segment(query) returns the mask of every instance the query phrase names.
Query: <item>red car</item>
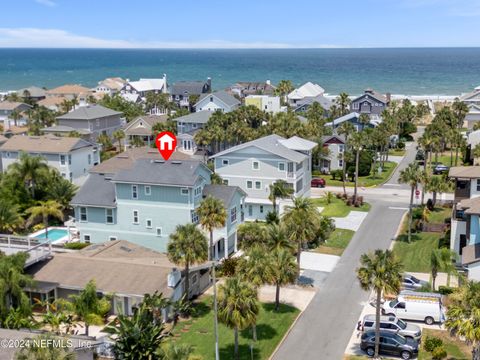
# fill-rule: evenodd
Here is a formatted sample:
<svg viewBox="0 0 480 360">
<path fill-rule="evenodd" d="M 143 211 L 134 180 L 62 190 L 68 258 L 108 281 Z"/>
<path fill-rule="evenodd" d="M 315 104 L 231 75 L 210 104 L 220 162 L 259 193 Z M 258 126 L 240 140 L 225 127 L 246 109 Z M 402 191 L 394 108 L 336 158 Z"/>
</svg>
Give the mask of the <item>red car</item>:
<svg viewBox="0 0 480 360">
<path fill-rule="evenodd" d="M 311 180 L 311 187 L 321 187 L 321 188 L 325 187 L 326 183 L 325 179 L 321 178 L 315 178 Z"/>
</svg>

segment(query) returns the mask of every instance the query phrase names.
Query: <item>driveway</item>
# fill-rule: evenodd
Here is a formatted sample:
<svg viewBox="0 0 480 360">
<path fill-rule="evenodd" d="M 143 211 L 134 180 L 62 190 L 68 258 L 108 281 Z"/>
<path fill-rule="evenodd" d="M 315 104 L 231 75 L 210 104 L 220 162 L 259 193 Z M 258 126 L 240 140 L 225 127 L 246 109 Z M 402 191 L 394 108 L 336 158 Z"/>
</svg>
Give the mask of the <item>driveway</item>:
<svg viewBox="0 0 480 360">
<path fill-rule="evenodd" d="M 339 256 L 324 254 L 314 252 L 302 251 L 300 258 L 300 268 L 303 269 L 317 271 L 327 272 L 331 272 L 335 267 L 340 258 Z"/>
<path fill-rule="evenodd" d="M 331 218 L 334 219 L 336 228 L 352 230 L 353 231 L 358 231 L 363 221 L 364 221 L 368 214 L 367 212 L 355 211 L 350 211 L 350 213 L 345 217 L 337 218 L 339 217 L 335 217 Z"/>
</svg>

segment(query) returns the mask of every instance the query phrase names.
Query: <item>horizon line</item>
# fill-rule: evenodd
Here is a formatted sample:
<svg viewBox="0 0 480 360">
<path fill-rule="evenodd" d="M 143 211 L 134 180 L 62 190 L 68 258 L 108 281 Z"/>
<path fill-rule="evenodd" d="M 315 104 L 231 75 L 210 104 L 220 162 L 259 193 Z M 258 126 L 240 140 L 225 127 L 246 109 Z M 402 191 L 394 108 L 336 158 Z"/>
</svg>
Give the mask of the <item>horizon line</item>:
<svg viewBox="0 0 480 360">
<path fill-rule="evenodd" d="M 480 48 L 480 45 L 476 46 L 363 46 L 353 47 L 349 46 L 325 47 L 266 47 L 263 48 L 259 47 L 210 47 L 212 48 L 204 47 L 29 47 L 0 47 L 0 50 L 17 50 L 26 49 L 37 50 L 41 49 L 48 50 L 337 50 L 346 49 L 350 50 L 357 49 L 431 49 L 476 49 Z"/>
</svg>

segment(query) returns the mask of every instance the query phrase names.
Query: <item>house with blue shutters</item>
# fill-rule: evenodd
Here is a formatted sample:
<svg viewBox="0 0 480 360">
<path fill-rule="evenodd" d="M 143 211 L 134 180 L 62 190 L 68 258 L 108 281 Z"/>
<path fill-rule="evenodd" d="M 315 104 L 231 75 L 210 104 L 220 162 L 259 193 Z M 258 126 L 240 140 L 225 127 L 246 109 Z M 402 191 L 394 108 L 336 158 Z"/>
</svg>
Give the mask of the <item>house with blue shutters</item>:
<svg viewBox="0 0 480 360">
<path fill-rule="evenodd" d="M 211 172 L 201 161 L 179 160 L 168 161 L 142 158 L 135 161 L 130 165 L 109 173 L 92 172 L 71 203 L 74 208 L 76 225 L 82 241 L 94 243 L 117 240 L 124 240 L 162 252 L 166 252 L 170 234 L 174 232 L 177 225 L 189 223 L 198 223 L 199 219 L 196 210 L 203 198 L 209 195 L 219 198 L 226 208 L 228 217 L 225 227 L 214 231 L 214 244 L 216 258 L 225 258 L 237 250 L 237 227 L 243 220 L 243 205 L 245 194 L 240 188 L 222 185 L 211 185 Z"/>
</svg>

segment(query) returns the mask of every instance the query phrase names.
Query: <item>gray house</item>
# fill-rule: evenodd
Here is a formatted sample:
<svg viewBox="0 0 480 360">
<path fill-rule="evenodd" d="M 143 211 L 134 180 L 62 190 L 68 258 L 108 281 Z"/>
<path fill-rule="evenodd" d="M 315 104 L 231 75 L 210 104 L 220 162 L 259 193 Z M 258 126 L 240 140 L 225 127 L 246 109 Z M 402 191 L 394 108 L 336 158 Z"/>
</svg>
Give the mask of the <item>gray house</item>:
<svg viewBox="0 0 480 360">
<path fill-rule="evenodd" d="M 308 110 L 312 104 L 316 102 L 323 108 L 325 112 L 325 116 L 328 116 L 330 109 L 333 104 L 333 102 L 329 99 L 322 95 L 321 95 L 314 97 L 310 97 L 299 100 L 296 102 L 296 106 L 294 110 L 297 113 L 304 112 L 308 111 Z"/>
<path fill-rule="evenodd" d="M 350 122 L 354 127 L 358 131 L 362 131 L 365 127 L 372 128 L 376 126 L 381 122 L 375 117 L 374 119 L 370 119 L 367 124 L 360 121 L 361 114 L 354 112 L 350 113 L 335 119 L 325 124 L 326 127 L 332 127 L 334 131 L 345 122 Z"/>
<path fill-rule="evenodd" d="M 363 113 L 370 115 L 379 115 L 385 110 L 388 105 L 390 101 L 390 94 L 384 95 L 378 93 L 371 89 L 366 89 L 364 94 L 352 100 L 350 107 L 352 112 Z"/>
<path fill-rule="evenodd" d="M 194 135 L 199 129 L 203 128 L 210 118 L 213 112 L 206 110 L 195 112 L 172 120 L 177 122 L 177 146 L 179 150 L 187 153 L 194 154 L 198 149 L 196 142 L 195 144 Z"/>
<path fill-rule="evenodd" d="M 241 188 L 247 195 L 245 200 L 247 220 L 263 220 L 268 212 L 274 210 L 269 197 L 270 191 L 269 186 L 279 180 L 285 180 L 294 190 L 293 196 L 309 196 L 310 192 L 311 172 L 311 161 L 312 151 L 318 144 L 295 136 L 287 139 L 274 134 L 232 147 L 213 156 L 216 173 L 222 178 L 225 184 Z"/>
<path fill-rule="evenodd" d="M 328 154 L 323 156 L 320 160 L 320 162 L 317 166 L 322 173 L 330 173 L 330 171 L 335 170 L 343 169 L 344 162 L 345 146 L 345 137 L 341 135 L 334 134 L 330 136 L 326 136 L 322 137 L 322 142 L 324 148 L 328 149 Z"/>
<path fill-rule="evenodd" d="M 179 107 L 190 108 L 189 97 L 193 95 L 201 96 L 203 94 L 210 93 L 212 89 L 211 78 L 207 78 L 207 81 L 181 81 L 174 83 L 171 89 L 171 95 L 172 101 L 178 105 Z"/>
<path fill-rule="evenodd" d="M 84 135 L 88 140 L 95 141 L 100 134 L 103 134 L 111 136 L 114 131 L 121 128 L 123 124 L 122 118 L 123 113 L 109 109 L 100 105 L 89 105 L 80 107 L 64 115 L 57 117 L 57 126 L 54 126 L 43 129 L 44 133 L 64 134 L 66 135 L 72 131 L 77 131 Z"/>
<path fill-rule="evenodd" d="M 154 138 L 152 134 L 153 128 L 155 124 L 168 122 L 168 115 L 143 115 L 136 118 L 125 125 L 123 129 L 126 136 L 126 147 L 136 137 L 140 138 L 146 145 L 150 146 L 154 142 Z"/>
<path fill-rule="evenodd" d="M 19 112 L 23 112 L 28 110 L 33 107 L 29 105 L 24 103 L 19 102 L 7 101 L 0 101 L 0 121 L 4 127 L 5 130 L 9 129 L 10 127 L 14 125 L 14 121 L 11 117 L 11 114 L 15 111 Z M 24 116 L 21 116 L 17 123 L 19 125 L 26 125 L 26 120 Z"/>
<path fill-rule="evenodd" d="M 205 110 L 213 112 L 219 110 L 226 113 L 234 110 L 240 106 L 241 102 L 233 96 L 224 91 L 218 91 L 218 92 L 207 94 L 203 94 L 195 105 L 196 112 Z"/>
</svg>

